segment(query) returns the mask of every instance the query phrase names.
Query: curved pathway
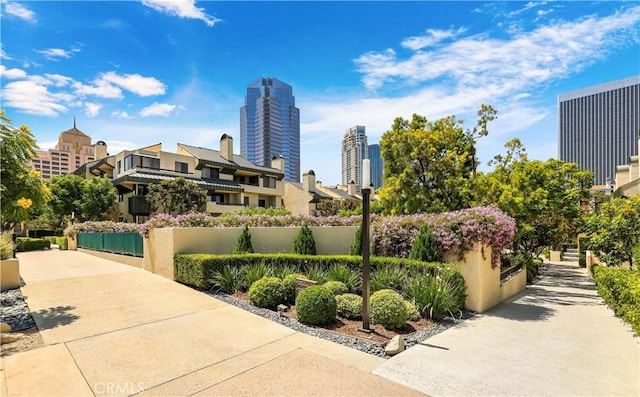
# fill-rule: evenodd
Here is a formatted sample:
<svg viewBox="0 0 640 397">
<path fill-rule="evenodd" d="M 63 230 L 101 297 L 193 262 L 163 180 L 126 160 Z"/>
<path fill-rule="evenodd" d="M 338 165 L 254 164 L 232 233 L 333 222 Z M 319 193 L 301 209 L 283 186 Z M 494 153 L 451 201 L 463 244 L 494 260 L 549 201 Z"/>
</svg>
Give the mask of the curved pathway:
<svg viewBox="0 0 640 397">
<path fill-rule="evenodd" d="M 624 324 L 603 304 L 587 271 L 571 263 L 545 264 L 540 279 L 521 294 L 485 313 L 430 338 L 382 364 L 374 373 L 434 396 L 627 396 L 640 396 L 640 338 L 633 338 L 633 331 Z"/>
</svg>

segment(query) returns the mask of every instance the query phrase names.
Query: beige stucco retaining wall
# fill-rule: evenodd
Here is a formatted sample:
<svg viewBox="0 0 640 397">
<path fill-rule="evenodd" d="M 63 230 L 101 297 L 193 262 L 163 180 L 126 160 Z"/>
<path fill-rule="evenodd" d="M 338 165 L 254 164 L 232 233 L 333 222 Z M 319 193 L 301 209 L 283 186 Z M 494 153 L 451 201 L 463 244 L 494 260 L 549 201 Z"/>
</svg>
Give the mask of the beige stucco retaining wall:
<svg viewBox="0 0 640 397">
<path fill-rule="evenodd" d="M 15 258 L 6 259 L 0 260 L 0 290 L 3 291 L 20 287 L 19 260 Z"/>
<path fill-rule="evenodd" d="M 445 262 L 461 264 L 461 272 L 466 284 L 466 296 L 465 308 L 481 313 L 495 306 L 510 297 L 524 290 L 526 286 L 526 272 L 522 271 L 501 285 L 500 278 L 500 267 L 492 268 L 492 248 L 489 246 L 483 246 L 476 244 L 473 250 L 467 252 L 461 260 L 458 256 L 450 255 L 445 255 Z"/>
<path fill-rule="evenodd" d="M 144 251 L 143 268 L 173 280 L 174 276 L 173 257 L 178 253 L 230 254 L 243 228 L 159 228 L 151 230 L 148 238 L 144 238 Z M 293 242 L 301 228 L 250 227 L 252 245 L 255 252 L 266 253 L 291 253 Z M 329 255 L 338 254 L 347 254 L 355 238 L 357 227 L 353 226 L 338 226 L 334 227 L 311 227 L 316 245 L 317 253 Z"/>
<path fill-rule="evenodd" d="M 126 255 L 117 254 L 86 249 L 83 248 L 79 248 L 78 251 L 94 256 L 124 264 L 136 267 L 143 268 L 143 258 Z"/>
</svg>

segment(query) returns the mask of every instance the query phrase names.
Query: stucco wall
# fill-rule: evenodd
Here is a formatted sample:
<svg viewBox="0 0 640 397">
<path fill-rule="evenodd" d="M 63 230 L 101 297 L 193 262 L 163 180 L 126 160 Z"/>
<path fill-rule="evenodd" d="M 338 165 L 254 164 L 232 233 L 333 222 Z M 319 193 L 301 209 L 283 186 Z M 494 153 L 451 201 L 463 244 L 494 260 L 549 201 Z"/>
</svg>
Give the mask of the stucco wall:
<svg viewBox="0 0 640 397">
<path fill-rule="evenodd" d="M 4 291 L 5 290 L 14 289 L 20 287 L 19 260 L 15 258 L 6 259 L 0 260 L 0 290 Z"/>
<path fill-rule="evenodd" d="M 143 258 L 126 255 L 123 255 L 111 253 L 79 248 L 78 251 L 97 257 L 136 267 L 143 268 Z"/>
<path fill-rule="evenodd" d="M 500 286 L 500 302 L 501 302 L 517 294 L 522 291 L 526 288 L 526 276 L 527 272 L 524 269 L 505 282 Z"/>
</svg>

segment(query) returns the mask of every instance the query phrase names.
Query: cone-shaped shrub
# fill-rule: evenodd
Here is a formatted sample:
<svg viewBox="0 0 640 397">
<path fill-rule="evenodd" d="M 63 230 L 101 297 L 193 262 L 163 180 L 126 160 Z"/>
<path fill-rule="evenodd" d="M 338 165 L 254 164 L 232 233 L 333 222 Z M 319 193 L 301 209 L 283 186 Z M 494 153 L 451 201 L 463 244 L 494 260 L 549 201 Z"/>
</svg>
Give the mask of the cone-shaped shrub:
<svg viewBox="0 0 640 397">
<path fill-rule="evenodd" d="M 409 256 L 409 259 L 419 260 L 425 262 L 437 262 L 441 261 L 441 256 L 438 250 L 437 242 L 431 230 L 424 224 L 420 229 L 419 235 L 415 238 L 412 249 Z"/>
<path fill-rule="evenodd" d="M 350 247 L 349 255 L 356 256 L 361 256 L 362 254 L 362 223 L 361 223 L 358 228 L 356 232 L 355 239 L 353 243 Z"/>
<path fill-rule="evenodd" d="M 233 250 L 233 254 L 253 253 L 254 251 L 252 245 L 251 239 L 251 235 L 249 231 L 248 226 L 245 224 L 243 229 L 235 245 Z"/>
<path fill-rule="evenodd" d="M 301 229 L 293 243 L 293 252 L 302 255 L 316 255 L 316 248 L 315 241 L 313 237 L 313 233 L 306 223 L 303 223 Z"/>
</svg>

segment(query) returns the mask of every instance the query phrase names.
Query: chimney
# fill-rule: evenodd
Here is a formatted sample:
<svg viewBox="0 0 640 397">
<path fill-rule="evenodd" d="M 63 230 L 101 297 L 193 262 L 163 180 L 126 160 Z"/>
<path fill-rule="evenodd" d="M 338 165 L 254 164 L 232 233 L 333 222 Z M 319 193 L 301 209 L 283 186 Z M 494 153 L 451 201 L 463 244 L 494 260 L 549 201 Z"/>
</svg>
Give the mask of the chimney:
<svg viewBox="0 0 640 397">
<path fill-rule="evenodd" d="M 233 162 L 233 138 L 227 134 L 223 134 L 220 141 L 220 156 L 227 160 Z"/>
<path fill-rule="evenodd" d="M 309 170 L 309 171 L 303 174 L 303 189 L 305 192 L 314 193 L 316 192 L 316 181 L 315 174 L 313 170 Z"/>
<path fill-rule="evenodd" d="M 317 190 L 319 190 L 317 189 L 321 190 L 323 189 L 323 185 L 322 181 L 318 181 L 320 180 L 316 181 L 316 184 Z"/>
<path fill-rule="evenodd" d="M 356 185 L 354 181 L 350 181 L 348 185 L 347 186 L 347 194 L 350 196 L 355 197 L 357 191 L 356 189 Z"/>
<path fill-rule="evenodd" d="M 277 154 L 272 157 L 271 166 L 273 168 L 277 169 L 282 172 L 284 173 L 285 169 L 285 158 L 280 155 Z"/>
</svg>

